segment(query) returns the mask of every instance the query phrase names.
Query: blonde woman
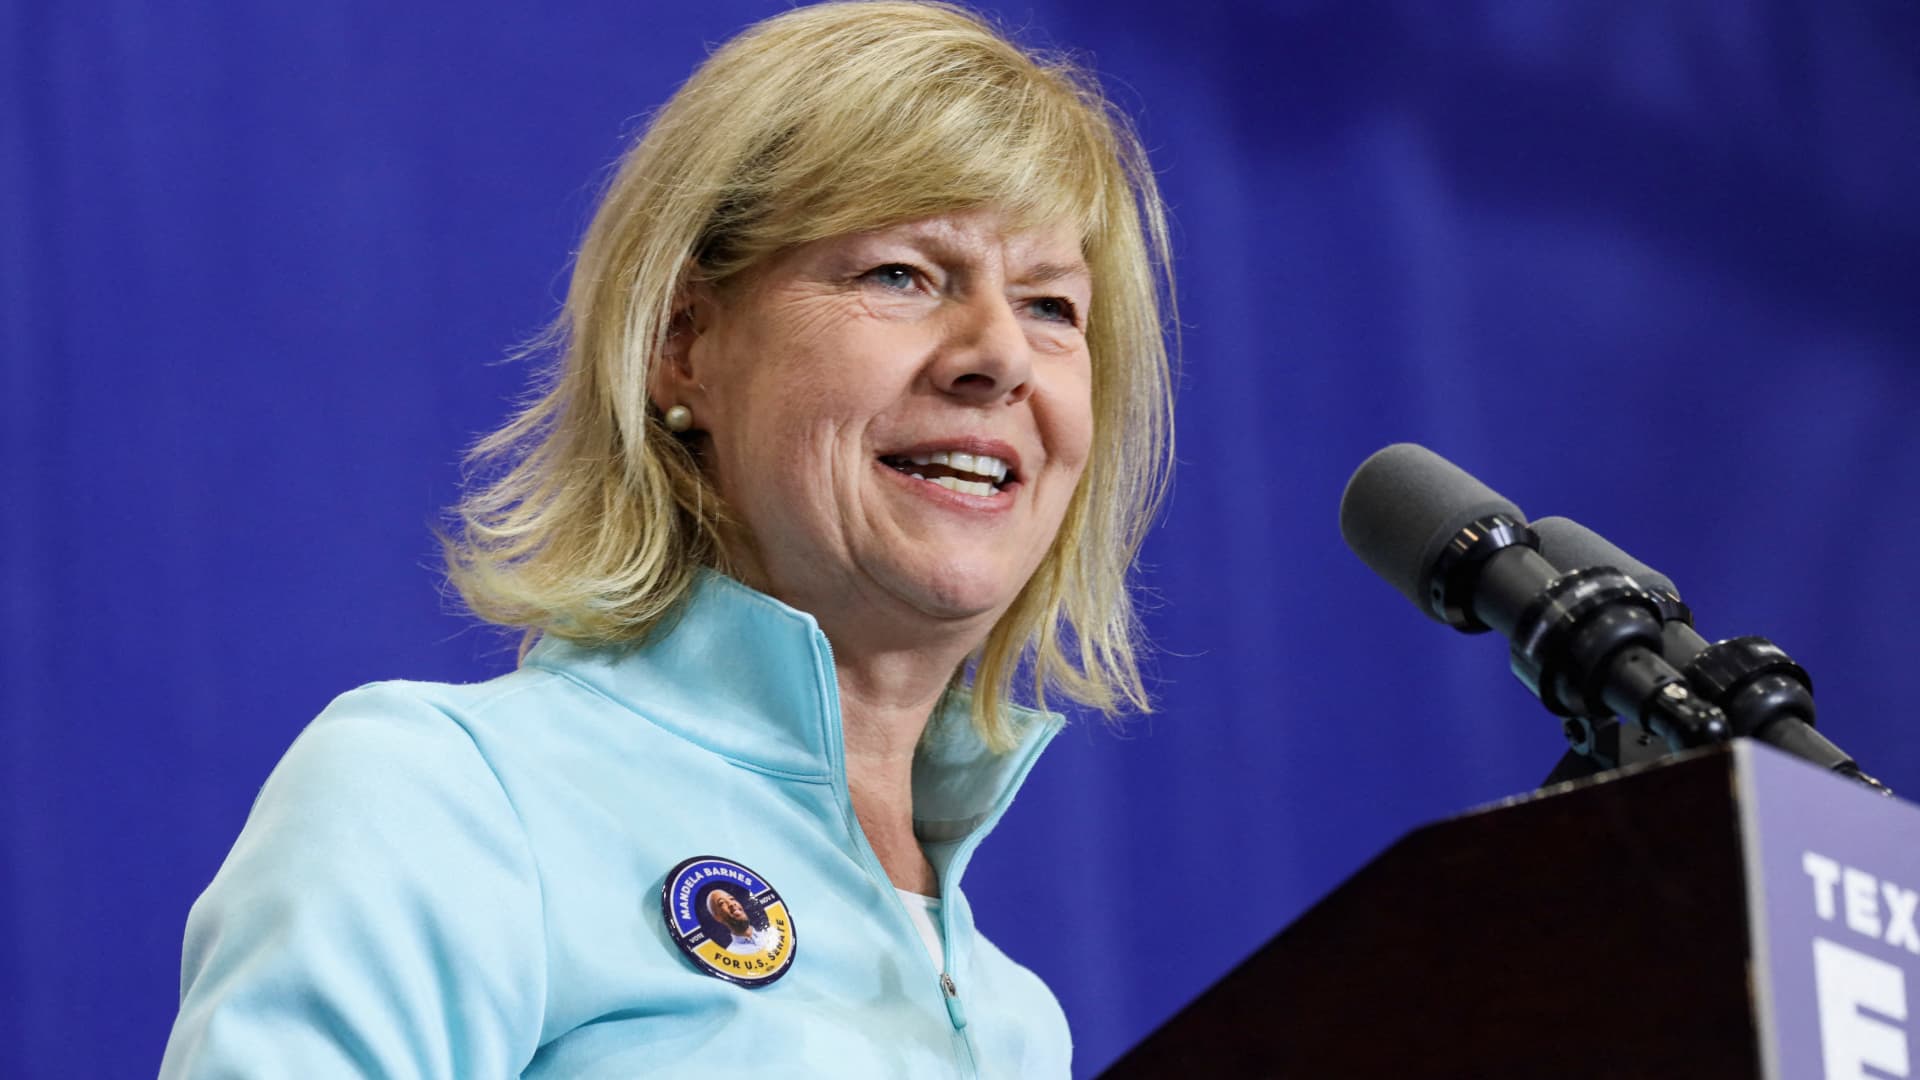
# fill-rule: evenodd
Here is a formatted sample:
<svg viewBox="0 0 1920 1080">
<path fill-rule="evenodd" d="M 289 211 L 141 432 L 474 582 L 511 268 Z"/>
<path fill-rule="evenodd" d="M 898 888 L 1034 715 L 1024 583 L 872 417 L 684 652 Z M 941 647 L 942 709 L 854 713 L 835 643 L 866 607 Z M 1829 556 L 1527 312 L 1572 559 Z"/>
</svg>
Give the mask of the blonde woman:
<svg viewBox="0 0 1920 1080">
<path fill-rule="evenodd" d="M 1164 485 L 1169 454 L 1169 372 L 1160 316 L 1167 248 L 1160 205 L 1139 147 L 1087 78 L 1065 62 L 1024 52 L 960 8 L 879 2 L 810 6 L 759 23 L 713 55 L 666 106 L 622 162 L 582 244 L 541 397 L 476 450 L 480 465 L 446 542 L 451 581 L 480 617 L 526 631 L 531 645 L 514 673 L 473 686 L 380 682 L 343 695 L 304 732 L 268 781 L 239 840 L 188 920 L 181 1009 L 162 1070 L 165 1075 L 626 1076 L 706 1073 L 719 1064 L 828 1076 L 1066 1076 L 1071 1044 L 1062 1011 L 1042 982 L 978 935 L 959 884 L 966 864 L 1062 721 L 1012 701 L 1050 691 L 1102 711 L 1144 707 L 1126 573 Z"/>
</svg>

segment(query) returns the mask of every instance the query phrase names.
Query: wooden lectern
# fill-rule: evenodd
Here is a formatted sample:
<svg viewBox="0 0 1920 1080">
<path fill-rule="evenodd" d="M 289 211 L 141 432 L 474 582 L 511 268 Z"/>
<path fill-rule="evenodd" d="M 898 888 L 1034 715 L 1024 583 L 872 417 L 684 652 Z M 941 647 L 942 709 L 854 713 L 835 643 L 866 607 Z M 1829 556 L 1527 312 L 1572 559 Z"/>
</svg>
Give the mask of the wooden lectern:
<svg viewBox="0 0 1920 1080">
<path fill-rule="evenodd" d="M 1920 809 L 1761 746 L 1743 741 L 1517 798 L 1418 829 L 1388 849 L 1113 1065 L 1105 1077 L 1476 1078 L 1800 1078 L 1920 1075 L 1920 1057 L 1910 1062 L 1906 987 L 1920 971 L 1914 889 L 1920 889 Z"/>
</svg>

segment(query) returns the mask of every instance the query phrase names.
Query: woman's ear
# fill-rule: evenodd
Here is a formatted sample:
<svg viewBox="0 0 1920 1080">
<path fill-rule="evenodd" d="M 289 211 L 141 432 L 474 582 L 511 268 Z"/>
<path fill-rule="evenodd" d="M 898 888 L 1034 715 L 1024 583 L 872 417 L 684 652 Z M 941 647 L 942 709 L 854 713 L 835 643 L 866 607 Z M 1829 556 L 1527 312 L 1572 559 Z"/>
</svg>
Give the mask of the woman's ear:
<svg viewBox="0 0 1920 1080">
<path fill-rule="evenodd" d="M 688 282 L 675 293 L 665 342 L 649 379 L 649 398 L 663 415 L 678 407 L 690 410 L 696 422 L 707 397 L 697 345 L 701 337 L 712 329 L 717 299 L 712 285 L 702 282 Z"/>
</svg>

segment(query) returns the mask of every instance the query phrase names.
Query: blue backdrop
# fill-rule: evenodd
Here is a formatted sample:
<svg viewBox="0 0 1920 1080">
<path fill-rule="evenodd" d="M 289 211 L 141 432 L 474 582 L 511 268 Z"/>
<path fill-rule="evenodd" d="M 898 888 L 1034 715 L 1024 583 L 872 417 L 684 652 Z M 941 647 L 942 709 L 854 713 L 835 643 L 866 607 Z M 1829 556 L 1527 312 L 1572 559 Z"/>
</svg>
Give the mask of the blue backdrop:
<svg viewBox="0 0 1920 1080">
<path fill-rule="evenodd" d="M 1825 728 L 1897 789 L 1920 792 L 1910 696 L 1920 464 L 1920 5 L 1904 0 L 1709 3 L 1033 1 L 999 9 L 1032 40 L 1081 49 L 1144 130 L 1175 213 L 1186 348 L 1176 495 L 1144 558 L 1162 711 L 1117 733 L 1092 720 L 1069 729 L 978 862 L 970 890 L 986 930 L 1053 984 L 1075 1026 L 1081 1075 L 1096 1071 L 1408 827 L 1535 784 L 1561 751 L 1556 725 L 1507 674 L 1501 645 L 1430 625 L 1341 547 L 1334 510 L 1350 469 L 1380 444 L 1420 440 L 1473 470 L 1536 516 L 1563 512 L 1596 527 L 1679 581 L 1709 634 L 1766 633 L 1815 673 Z M 512 643 L 459 617 L 439 589 L 429 525 L 453 496 L 462 447 L 501 419 L 527 372 L 498 358 L 552 315 L 603 168 L 709 47 L 781 3 L 155 5 L 11 1 L 0 8 L 0 314 L 4 643 L 0 655 L 0 1044 L 9 1076 L 139 1075 L 155 1068 L 174 1011 L 180 929 L 279 753 L 333 694 L 377 677 L 477 680 L 510 667 Z M 1239 937 L 1201 942 L 1180 931 L 1225 867 L 1237 884 Z"/>
</svg>

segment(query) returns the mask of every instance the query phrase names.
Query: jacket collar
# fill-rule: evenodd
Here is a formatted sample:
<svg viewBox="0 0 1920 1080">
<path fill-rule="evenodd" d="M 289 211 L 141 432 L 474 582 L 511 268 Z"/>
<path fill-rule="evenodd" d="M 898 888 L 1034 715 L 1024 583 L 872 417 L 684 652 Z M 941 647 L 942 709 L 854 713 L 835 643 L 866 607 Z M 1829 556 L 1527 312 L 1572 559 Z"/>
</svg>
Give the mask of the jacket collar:
<svg viewBox="0 0 1920 1080">
<path fill-rule="evenodd" d="M 592 648 L 545 635 L 528 654 L 524 664 L 570 677 L 665 729 L 747 769 L 782 778 L 845 785 L 844 750 L 838 691 L 830 645 L 813 617 L 715 572 L 703 570 L 672 622 L 641 645 Z M 1008 707 L 1020 744 L 1004 755 L 990 751 L 972 727 L 969 695 L 956 692 L 936 713 L 916 755 L 913 772 L 915 827 L 924 842 L 938 845 L 963 839 L 1002 812 L 1038 754 L 1063 723 L 1060 715 Z"/>
</svg>

